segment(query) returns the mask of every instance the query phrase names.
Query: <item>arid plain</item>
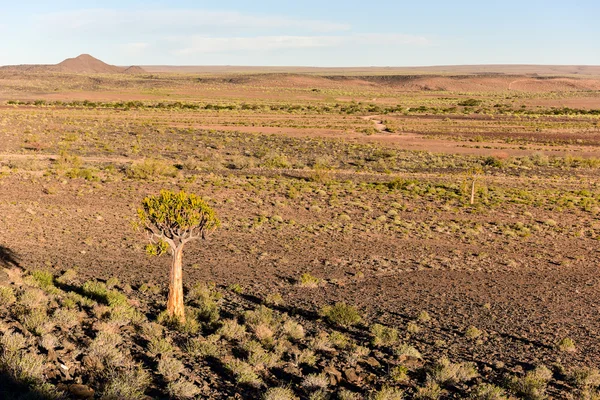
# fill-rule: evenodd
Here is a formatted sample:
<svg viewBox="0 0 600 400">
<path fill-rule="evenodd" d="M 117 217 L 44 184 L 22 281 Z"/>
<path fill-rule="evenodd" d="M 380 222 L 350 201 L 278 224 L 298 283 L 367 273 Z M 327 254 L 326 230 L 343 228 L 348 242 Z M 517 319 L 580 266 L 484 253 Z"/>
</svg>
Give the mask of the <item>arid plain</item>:
<svg viewBox="0 0 600 400">
<path fill-rule="evenodd" d="M 600 275 L 600 69 L 592 67 L 451 67 L 435 69 L 298 69 L 111 67 L 85 55 L 59 66 L 0 67 L 0 249 L 5 270 L 0 279 L 10 289 L 0 304 L 0 330 L 22 336 L 42 367 L 23 379 L 10 375 L 11 387 L 34 387 L 40 396 L 79 396 L 110 398 L 116 377 L 93 371 L 110 370 L 115 356 L 143 366 L 148 382 L 137 398 L 259 398 L 281 387 L 301 399 L 391 399 L 402 390 L 406 398 L 598 398 Z M 177 329 L 157 324 L 157 315 L 164 307 L 169 259 L 145 255 L 146 236 L 131 227 L 141 200 L 163 189 L 184 190 L 205 197 L 224 223 L 208 240 L 189 244 L 184 259 L 184 278 L 191 308 L 198 310 L 196 327 Z M 45 311 L 40 328 L 27 323 L 34 293 Z M 343 316 L 357 312 L 359 319 L 339 320 L 326 308 L 338 305 Z M 53 316 L 67 309 L 74 312 L 67 329 Z M 127 297 L 117 308 L 105 296 L 113 291 Z M 120 349 L 120 355 L 107 355 L 101 344 Z M 99 341 L 101 331 L 115 336 Z"/>
</svg>

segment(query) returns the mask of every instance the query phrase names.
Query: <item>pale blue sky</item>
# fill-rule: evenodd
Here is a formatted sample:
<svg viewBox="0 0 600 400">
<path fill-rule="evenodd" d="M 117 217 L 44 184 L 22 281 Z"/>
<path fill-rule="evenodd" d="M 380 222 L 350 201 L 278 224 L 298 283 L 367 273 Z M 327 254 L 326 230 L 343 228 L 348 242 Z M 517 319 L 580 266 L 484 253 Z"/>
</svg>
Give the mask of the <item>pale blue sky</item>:
<svg viewBox="0 0 600 400">
<path fill-rule="evenodd" d="M 473 64 L 577 64 L 600 65 L 600 0 L 505 0 L 501 1 L 447 0 L 385 0 L 221 1 L 81 1 L 64 0 L 19 2 L 0 0 L 0 64 L 55 63 L 81 53 L 89 53 L 111 64 L 226 65 L 363 66 L 407 66 Z"/>
</svg>

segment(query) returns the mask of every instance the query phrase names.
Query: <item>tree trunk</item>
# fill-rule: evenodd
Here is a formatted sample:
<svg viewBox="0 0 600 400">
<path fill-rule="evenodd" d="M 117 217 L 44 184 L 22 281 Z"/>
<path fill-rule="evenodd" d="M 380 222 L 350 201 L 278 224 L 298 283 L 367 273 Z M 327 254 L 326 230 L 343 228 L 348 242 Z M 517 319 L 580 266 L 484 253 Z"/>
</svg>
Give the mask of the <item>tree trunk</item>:
<svg viewBox="0 0 600 400">
<path fill-rule="evenodd" d="M 470 204 L 473 205 L 475 201 L 475 189 L 476 179 L 474 178 L 472 182 L 471 195 Z"/>
<path fill-rule="evenodd" d="M 170 317 L 179 321 L 185 323 L 184 299 L 183 294 L 182 267 L 183 244 L 174 250 L 173 256 L 173 260 L 170 273 L 169 290 L 167 305 L 167 311 Z"/>
</svg>

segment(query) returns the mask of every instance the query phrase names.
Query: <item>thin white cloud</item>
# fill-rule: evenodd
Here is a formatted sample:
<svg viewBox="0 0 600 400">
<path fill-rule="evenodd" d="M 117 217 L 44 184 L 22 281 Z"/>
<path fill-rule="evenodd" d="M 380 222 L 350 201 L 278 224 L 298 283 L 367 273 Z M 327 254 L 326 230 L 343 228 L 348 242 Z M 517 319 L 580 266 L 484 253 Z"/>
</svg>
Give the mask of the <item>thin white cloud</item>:
<svg viewBox="0 0 600 400">
<path fill-rule="evenodd" d="M 216 11 L 192 9 L 139 10 L 129 11 L 110 9 L 89 9 L 83 10 L 50 13 L 37 16 L 36 21 L 40 27 L 53 31 L 61 31 L 106 32 L 116 29 L 134 30 L 139 33 L 158 32 L 179 32 L 189 30 L 209 30 L 217 27 L 226 28 L 249 29 L 300 29 L 306 31 L 326 33 L 331 32 L 346 31 L 352 28 L 347 24 L 328 21 L 292 18 L 284 16 L 262 15 L 253 15 L 230 11 Z"/>
<path fill-rule="evenodd" d="M 223 53 L 239 51 L 269 51 L 289 49 L 336 47 L 351 45 L 374 45 L 398 46 L 402 45 L 426 46 L 431 43 L 426 37 L 398 34 L 358 34 L 345 36 L 269 36 L 247 37 L 219 37 L 197 36 L 171 38 L 172 43 L 186 43 L 185 47 L 174 49 L 173 54 L 184 56 L 205 53 Z"/>
</svg>

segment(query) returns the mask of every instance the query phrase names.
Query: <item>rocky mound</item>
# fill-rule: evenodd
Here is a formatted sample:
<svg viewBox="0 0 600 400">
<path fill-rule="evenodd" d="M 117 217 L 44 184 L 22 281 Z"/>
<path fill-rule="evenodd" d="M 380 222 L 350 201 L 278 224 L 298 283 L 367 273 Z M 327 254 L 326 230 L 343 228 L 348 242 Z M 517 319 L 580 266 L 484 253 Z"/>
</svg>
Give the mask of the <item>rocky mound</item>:
<svg viewBox="0 0 600 400">
<path fill-rule="evenodd" d="M 123 72 L 127 74 L 141 74 L 146 72 L 144 69 L 138 66 L 130 66 L 132 67 L 127 67 Z"/>
</svg>

